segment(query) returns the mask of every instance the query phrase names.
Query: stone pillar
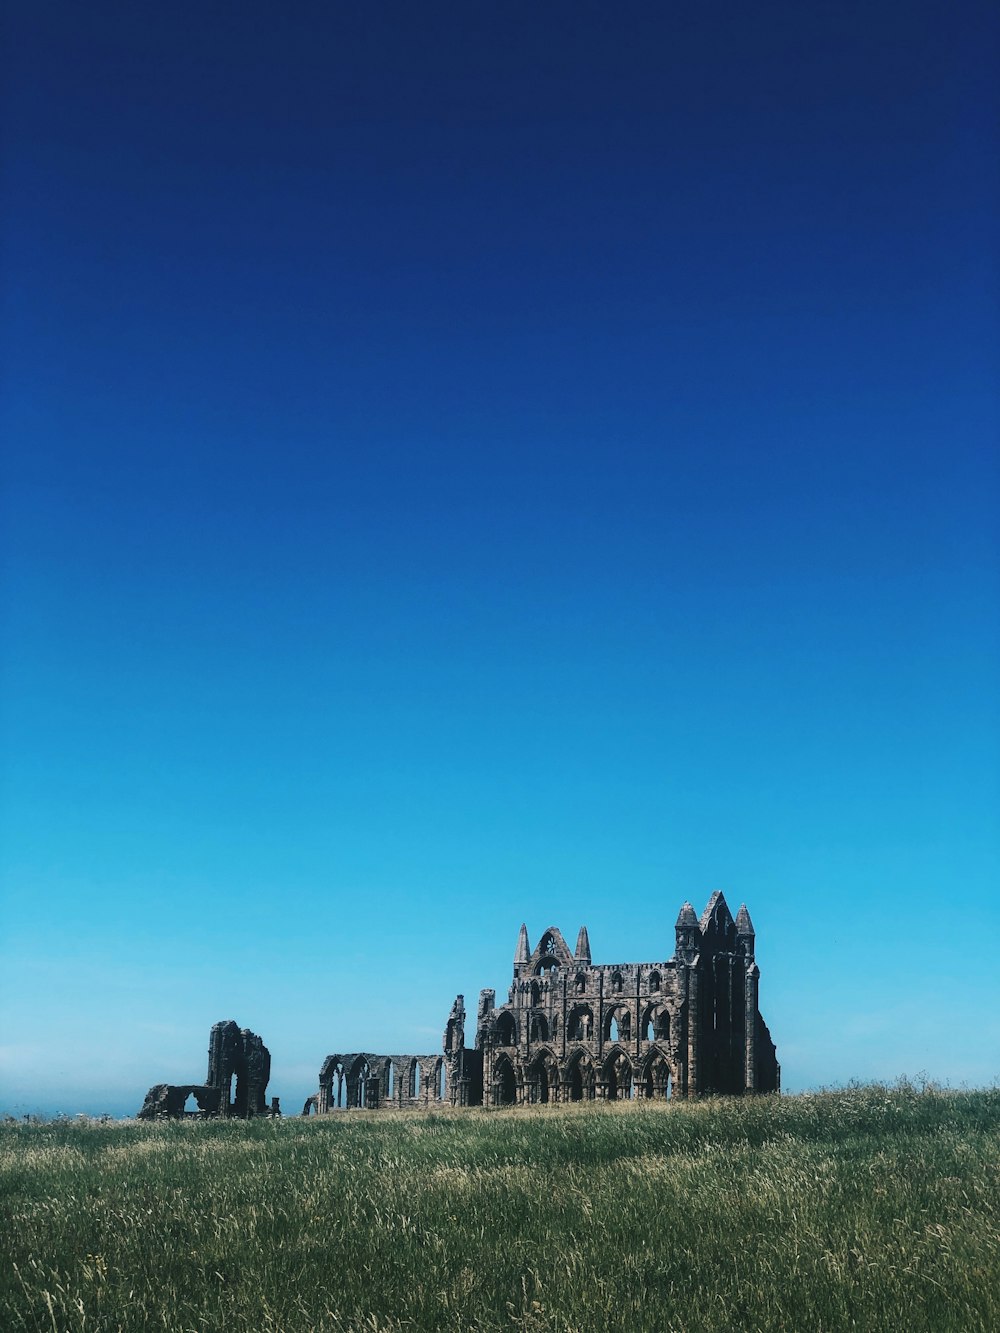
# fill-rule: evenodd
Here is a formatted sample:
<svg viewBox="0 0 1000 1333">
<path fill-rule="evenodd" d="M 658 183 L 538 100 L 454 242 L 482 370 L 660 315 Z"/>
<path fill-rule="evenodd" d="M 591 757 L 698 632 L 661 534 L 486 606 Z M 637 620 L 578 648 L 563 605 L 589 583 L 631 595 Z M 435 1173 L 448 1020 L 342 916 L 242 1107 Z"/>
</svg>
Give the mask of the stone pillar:
<svg viewBox="0 0 1000 1333">
<path fill-rule="evenodd" d="M 758 1007 L 759 981 L 759 970 L 755 962 L 747 968 L 745 976 L 745 1073 L 744 1084 L 746 1092 L 755 1092 L 757 1088 L 756 1053 L 756 1018 Z"/>
<path fill-rule="evenodd" d="M 634 1029 L 636 1064 L 638 1069 L 641 1047 L 641 967 L 636 967 L 636 987 L 634 1021 Z"/>
<path fill-rule="evenodd" d="M 700 1040 L 699 977 L 695 967 L 688 970 L 688 993 L 687 1000 L 688 1036 L 687 1079 L 687 1097 L 696 1097 L 700 1090 L 699 1051 Z"/>
<path fill-rule="evenodd" d="M 561 1031 L 561 1052 L 562 1060 L 565 1061 L 567 1053 L 567 1033 L 568 995 L 567 989 L 568 983 L 568 977 L 564 975 L 562 981 L 562 1008 Z"/>
</svg>

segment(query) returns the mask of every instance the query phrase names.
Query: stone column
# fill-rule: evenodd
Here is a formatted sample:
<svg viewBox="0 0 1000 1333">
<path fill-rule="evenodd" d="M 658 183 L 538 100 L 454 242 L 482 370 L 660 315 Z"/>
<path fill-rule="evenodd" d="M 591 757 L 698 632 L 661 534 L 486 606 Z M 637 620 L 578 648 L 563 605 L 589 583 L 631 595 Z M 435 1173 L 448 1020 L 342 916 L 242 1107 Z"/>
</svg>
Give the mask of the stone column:
<svg viewBox="0 0 1000 1333">
<path fill-rule="evenodd" d="M 634 1031 L 636 1064 L 638 1068 L 641 1051 L 641 968 L 637 967 L 636 972 L 636 987 L 634 1021 Z"/>
<path fill-rule="evenodd" d="M 744 1084 L 746 1092 L 755 1092 L 757 1088 L 756 1057 L 756 1018 L 758 1007 L 759 981 L 759 969 L 754 961 L 747 969 L 745 977 L 745 1075 Z"/>
<path fill-rule="evenodd" d="M 699 978 L 695 968 L 688 968 L 688 987 L 687 1008 L 688 1030 L 687 1085 L 687 1097 L 696 1097 L 700 1091 L 699 1048 L 700 1043 Z"/>
<path fill-rule="evenodd" d="M 561 1032 L 561 1050 L 562 1060 L 565 1061 L 567 1053 L 567 1032 L 568 994 L 567 989 L 568 981 L 568 977 L 564 975 L 562 981 L 562 1009 Z"/>
</svg>

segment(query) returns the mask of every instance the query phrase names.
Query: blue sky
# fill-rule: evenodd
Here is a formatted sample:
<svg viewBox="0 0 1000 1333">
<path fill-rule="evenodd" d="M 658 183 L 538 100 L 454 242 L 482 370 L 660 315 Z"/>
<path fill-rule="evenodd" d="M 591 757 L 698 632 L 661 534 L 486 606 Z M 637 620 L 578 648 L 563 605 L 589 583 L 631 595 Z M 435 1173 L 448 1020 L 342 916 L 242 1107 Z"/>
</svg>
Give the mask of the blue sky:
<svg viewBox="0 0 1000 1333">
<path fill-rule="evenodd" d="M 518 927 L 589 928 L 596 962 L 671 956 L 677 907 L 721 887 L 732 907 L 747 901 L 758 932 L 762 1008 L 777 1041 L 787 1089 L 905 1073 L 983 1084 L 1000 1075 L 995 938 L 1000 925 L 1000 553 L 997 539 L 997 15 L 987 5 L 334 5 L 212 7 L 42 3 L 9 19 L 3 83 L 2 541 L 0 1110 L 134 1111 L 151 1082 L 201 1079 L 209 1025 L 229 1016 L 261 1033 L 275 1056 L 271 1091 L 297 1110 L 329 1050 L 435 1050 L 454 993 L 507 985 Z"/>
</svg>

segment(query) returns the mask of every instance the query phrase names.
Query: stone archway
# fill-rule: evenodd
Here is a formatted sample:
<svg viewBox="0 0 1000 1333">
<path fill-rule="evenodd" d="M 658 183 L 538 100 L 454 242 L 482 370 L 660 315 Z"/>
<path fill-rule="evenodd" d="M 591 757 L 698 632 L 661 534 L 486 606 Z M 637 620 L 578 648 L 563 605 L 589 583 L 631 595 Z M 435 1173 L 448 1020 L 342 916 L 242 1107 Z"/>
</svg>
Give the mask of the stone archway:
<svg viewBox="0 0 1000 1333">
<path fill-rule="evenodd" d="M 558 1065 L 550 1050 L 543 1050 L 535 1058 L 529 1067 L 527 1080 L 530 1102 L 544 1104 L 559 1100 L 560 1085 Z"/>
<path fill-rule="evenodd" d="M 565 1083 L 569 1101 L 586 1101 L 593 1100 L 595 1096 L 595 1072 L 592 1059 L 587 1053 L 580 1051 L 569 1062 Z"/>
<path fill-rule="evenodd" d="M 634 1093 L 634 1073 L 631 1061 L 627 1055 L 620 1047 L 609 1054 L 602 1071 L 605 1088 L 605 1096 L 607 1100 L 629 1099 Z"/>
<path fill-rule="evenodd" d="M 511 1106 L 517 1103 L 517 1082 L 512 1062 L 505 1056 L 501 1056 L 495 1061 L 493 1082 L 494 1088 L 494 1104 L 500 1106 Z"/>
<path fill-rule="evenodd" d="M 670 1065 L 662 1052 L 654 1049 L 643 1063 L 640 1081 L 640 1086 L 643 1096 L 648 1099 L 667 1099 L 671 1096 L 672 1082 Z"/>
</svg>

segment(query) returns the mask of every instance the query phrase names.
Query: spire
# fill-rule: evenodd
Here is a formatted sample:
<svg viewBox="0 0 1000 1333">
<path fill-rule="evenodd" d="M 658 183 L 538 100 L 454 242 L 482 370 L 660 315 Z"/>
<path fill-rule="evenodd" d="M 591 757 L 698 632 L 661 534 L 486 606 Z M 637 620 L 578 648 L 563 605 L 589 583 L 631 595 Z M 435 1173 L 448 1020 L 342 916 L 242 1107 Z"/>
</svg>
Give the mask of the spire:
<svg viewBox="0 0 1000 1333">
<path fill-rule="evenodd" d="M 686 901 L 680 910 L 675 926 L 675 930 L 682 930 L 697 929 L 698 925 L 698 921 L 693 906 L 690 902 Z"/>
<path fill-rule="evenodd" d="M 755 934 L 751 919 L 745 904 L 741 904 L 736 919 L 736 931 L 738 948 L 746 958 L 752 961 L 754 957 L 755 947 Z"/>
<path fill-rule="evenodd" d="M 741 904 L 736 919 L 736 931 L 738 936 L 749 936 L 753 937 L 755 933 L 750 916 L 745 904 Z"/>
<path fill-rule="evenodd" d="M 728 906 L 721 891 L 717 890 L 712 893 L 700 919 L 699 925 L 703 933 L 708 930 L 712 922 L 713 915 L 720 903 L 728 915 Z"/>
<path fill-rule="evenodd" d="M 588 933 L 586 925 L 580 927 L 576 946 L 575 961 L 587 964 L 591 964 L 591 952 Z"/>
<path fill-rule="evenodd" d="M 679 962 L 691 965 L 695 961 L 700 941 L 698 921 L 691 903 L 687 900 L 681 907 L 675 926 L 676 942 L 676 956 Z"/>
<path fill-rule="evenodd" d="M 521 924 L 514 961 L 515 966 L 527 964 L 530 958 L 530 950 L 527 932 L 525 924 Z"/>
</svg>

